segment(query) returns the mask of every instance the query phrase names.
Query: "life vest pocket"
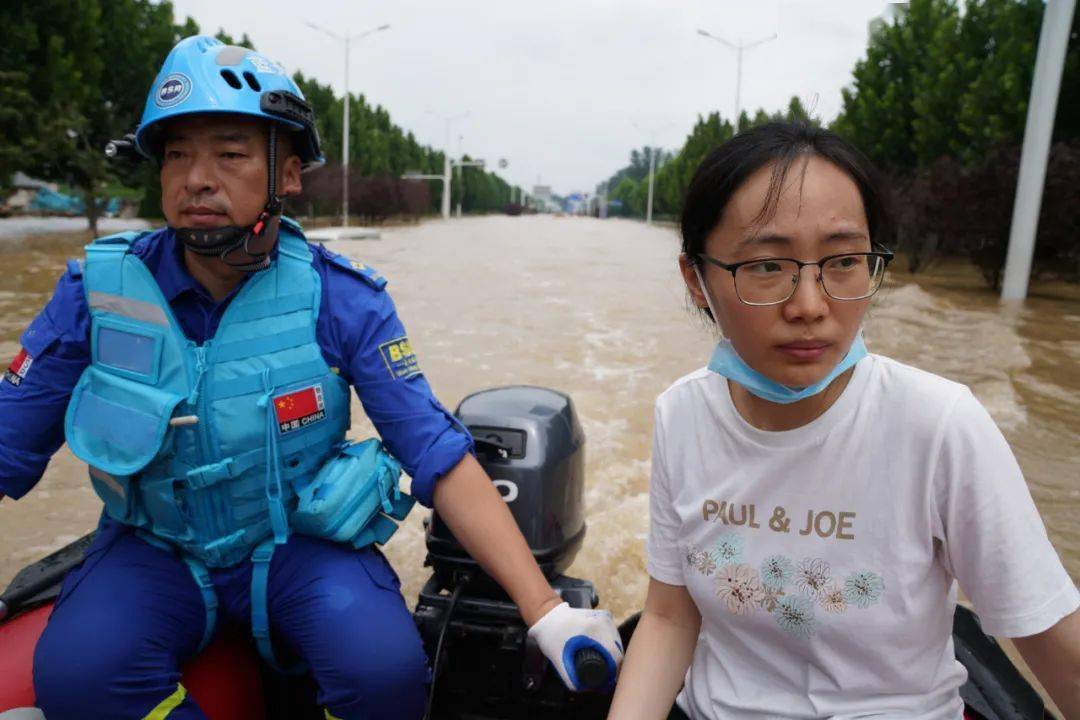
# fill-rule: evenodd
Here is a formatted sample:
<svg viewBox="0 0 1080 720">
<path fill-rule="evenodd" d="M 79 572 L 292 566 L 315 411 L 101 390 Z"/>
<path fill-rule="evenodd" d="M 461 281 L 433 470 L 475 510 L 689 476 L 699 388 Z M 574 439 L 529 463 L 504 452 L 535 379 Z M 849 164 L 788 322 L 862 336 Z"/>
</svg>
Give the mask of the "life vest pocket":
<svg viewBox="0 0 1080 720">
<path fill-rule="evenodd" d="M 72 394 L 65 420 L 66 439 L 73 453 L 88 464 L 114 476 L 132 475 L 143 469 L 164 450 L 170 435 L 169 421 L 176 407 L 184 398 L 179 395 L 119 376 L 92 365 L 82 375 Z"/>
<path fill-rule="evenodd" d="M 403 520 L 415 500 L 399 490 L 401 466 L 383 447 L 378 439 L 370 439 L 359 443 L 347 443 L 338 454 L 330 458 L 311 482 L 295 489 L 299 497 L 298 506 L 291 516 L 291 525 L 299 533 L 349 544 L 359 548 L 372 543 L 384 543 L 397 528 L 395 520 Z"/>
<path fill-rule="evenodd" d="M 153 525 L 155 533 L 176 540 L 183 539 L 189 526 L 185 514 L 187 507 L 187 498 L 185 492 L 179 488 L 181 480 L 171 477 L 148 477 L 144 475 L 139 480 L 137 489 L 141 506 Z"/>
<path fill-rule="evenodd" d="M 163 329 L 142 323 L 137 323 L 121 318 L 101 315 L 93 324 L 92 339 L 92 355 L 95 364 L 107 366 L 111 373 L 152 385 L 158 384 L 164 336 Z"/>
</svg>

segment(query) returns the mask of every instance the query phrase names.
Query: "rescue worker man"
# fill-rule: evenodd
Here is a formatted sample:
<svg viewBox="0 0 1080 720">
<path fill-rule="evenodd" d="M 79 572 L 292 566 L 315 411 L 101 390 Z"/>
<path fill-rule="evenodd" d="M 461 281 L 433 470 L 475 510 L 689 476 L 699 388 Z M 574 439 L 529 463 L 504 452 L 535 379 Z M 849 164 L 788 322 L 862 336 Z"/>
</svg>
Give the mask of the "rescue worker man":
<svg viewBox="0 0 1080 720">
<path fill-rule="evenodd" d="M 433 505 L 465 548 L 509 593 L 545 654 L 571 688 L 576 682 L 563 658 L 583 643 L 602 651 L 613 679 L 622 652 L 609 614 L 569 608 L 548 585 L 500 495 L 471 453 L 472 437 L 435 398 L 412 352 L 383 280 L 374 270 L 306 242 L 298 225 L 281 217 L 280 196 L 300 193 L 302 171 L 323 161 L 311 110 L 283 68 L 252 51 L 199 36 L 182 40 L 170 53 L 151 89 L 135 141 L 140 152 L 159 161 L 165 228 L 136 237 L 120 235 L 88 245 L 85 264 L 70 263 L 51 300 L 24 332 L 21 351 L 0 384 L 0 416 L 21 421 L 0 423 L 0 492 L 18 499 L 34 486 L 62 441 L 90 465 L 91 482 L 105 504 L 99 531 L 82 564 L 68 575 L 35 653 L 34 680 L 39 705 L 50 720 L 101 718 L 205 718 L 180 683 L 179 667 L 208 641 L 218 620 L 250 626 L 266 658 L 285 652 L 307 663 L 329 717 L 417 719 L 424 712 L 428 662 L 392 567 L 371 545 L 360 549 L 291 531 L 298 487 L 339 451 L 348 427 L 350 383 L 387 448 L 412 477 L 411 493 L 424 505 Z"/>
</svg>

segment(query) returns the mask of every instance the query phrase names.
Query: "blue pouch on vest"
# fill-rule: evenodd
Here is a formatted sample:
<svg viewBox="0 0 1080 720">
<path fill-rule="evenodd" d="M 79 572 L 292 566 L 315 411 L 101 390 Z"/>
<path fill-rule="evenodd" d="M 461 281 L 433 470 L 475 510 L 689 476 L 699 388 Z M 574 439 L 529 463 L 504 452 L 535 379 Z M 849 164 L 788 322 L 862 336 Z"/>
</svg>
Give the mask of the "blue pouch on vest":
<svg viewBox="0 0 1080 720">
<path fill-rule="evenodd" d="M 383 448 L 380 440 L 372 438 L 358 443 L 345 444 L 336 456 L 329 459 L 310 483 L 297 489 L 298 505 L 291 517 L 290 527 L 300 533 L 351 545 L 360 548 L 373 543 L 384 544 L 397 528 L 397 522 L 405 518 L 415 502 L 414 498 L 400 491 L 401 464 Z"/>
</svg>

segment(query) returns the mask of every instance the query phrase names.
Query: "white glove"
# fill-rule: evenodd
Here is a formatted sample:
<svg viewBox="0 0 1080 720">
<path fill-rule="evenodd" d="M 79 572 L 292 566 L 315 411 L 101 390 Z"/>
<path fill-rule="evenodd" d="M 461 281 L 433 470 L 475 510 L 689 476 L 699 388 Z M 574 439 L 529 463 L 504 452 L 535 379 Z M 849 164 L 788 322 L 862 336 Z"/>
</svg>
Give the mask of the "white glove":
<svg viewBox="0 0 1080 720">
<path fill-rule="evenodd" d="M 608 667 L 608 687 L 613 686 L 618 668 L 623 656 L 622 642 L 610 612 L 587 609 L 574 609 L 564 602 L 549 611 L 529 629 L 528 636 L 535 639 L 543 653 L 553 665 L 568 688 L 576 691 L 583 690 L 576 675 L 574 661 L 577 651 L 590 647 L 602 656 Z"/>
</svg>

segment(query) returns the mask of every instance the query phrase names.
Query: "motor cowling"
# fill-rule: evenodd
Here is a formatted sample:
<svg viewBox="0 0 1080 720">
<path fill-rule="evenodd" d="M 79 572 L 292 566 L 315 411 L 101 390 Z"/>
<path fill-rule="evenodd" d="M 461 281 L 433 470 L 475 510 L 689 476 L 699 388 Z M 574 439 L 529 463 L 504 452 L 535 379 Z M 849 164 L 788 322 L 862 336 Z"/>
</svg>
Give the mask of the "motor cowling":
<svg viewBox="0 0 1080 720">
<path fill-rule="evenodd" d="M 468 554 L 435 512 L 426 523 L 427 561 L 434 571 L 419 593 L 414 618 L 433 664 L 435 720 L 446 718 L 481 720 L 534 717 L 557 717 L 570 720 L 605 716 L 611 695 L 604 692 L 576 694 L 567 690 L 534 641 L 529 638 L 518 608 Z M 510 386 L 479 391 L 465 398 L 454 412 L 475 438 L 477 458 L 505 501 L 535 559 L 554 591 L 573 608 L 595 608 L 599 601 L 592 582 L 564 575 L 583 543 L 586 527 L 584 515 L 584 434 L 570 397 L 556 390 L 527 386 Z M 578 664 L 579 674 L 587 670 Z"/>
<path fill-rule="evenodd" d="M 584 539 L 586 527 L 584 513 L 584 479 L 585 437 L 569 395 L 547 388 L 528 386 L 511 386 L 484 390 L 467 396 L 454 412 L 475 438 L 478 459 L 504 499 L 542 571 L 549 580 L 561 574 L 571 565 Z M 453 574 L 466 571 L 475 576 L 482 573 L 437 514 L 433 513 L 426 535 L 428 559 L 438 576 L 452 586 Z"/>
</svg>

